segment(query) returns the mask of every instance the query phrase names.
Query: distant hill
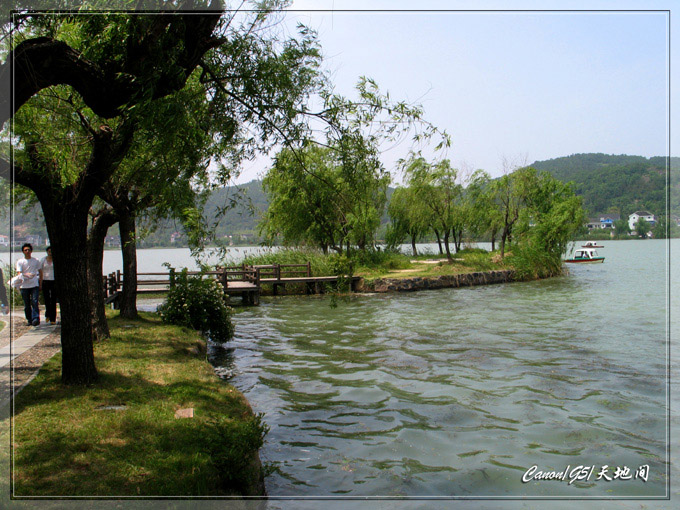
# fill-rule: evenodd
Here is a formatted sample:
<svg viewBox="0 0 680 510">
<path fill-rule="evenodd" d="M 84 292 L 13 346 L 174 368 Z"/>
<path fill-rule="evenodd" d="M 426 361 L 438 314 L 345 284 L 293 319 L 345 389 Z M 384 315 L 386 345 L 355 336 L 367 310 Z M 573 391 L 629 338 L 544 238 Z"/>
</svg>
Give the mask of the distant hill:
<svg viewBox="0 0 680 510">
<path fill-rule="evenodd" d="M 592 154 L 579 154 L 543 161 L 534 162 L 531 166 L 549 172 L 556 178 L 564 182 L 573 182 L 577 194 L 583 197 L 584 205 L 590 216 L 610 212 L 617 212 L 626 217 L 637 210 L 646 210 L 656 215 L 664 213 L 666 206 L 666 157 L 647 158 L 640 156 Z M 671 193 L 674 206 L 680 204 L 680 158 L 671 158 Z"/>
<path fill-rule="evenodd" d="M 591 217 L 602 213 L 617 212 L 624 217 L 637 210 L 646 210 L 657 216 L 665 211 L 666 158 L 662 157 L 645 158 L 640 156 L 598 154 L 579 154 L 542 161 L 534 162 L 531 166 L 549 172 L 559 180 L 574 183 L 576 193 L 583 197 L 585 207 Z M 257 224 L 268 207 L 268 200 L 258 179 L 245 184 L 218 189 L 213 192 L 204 209 L 204 215 L 212 223 L 218 221 L 216 230 L 218 237 L 233 236 L 234 243 L 251 243 L 257 241 Z M 170 245 L 170 234 L 181 229 L 178 221 L 167 220 L 155 223 L 148 228 L 140 221 L 139 232 L 145 234 L 140 247 Z M 30 234 L 46 235 L 43 216 L 39 206 L 19 207 L 15 208 L 14 223 L 23 235 Z M 675 208 L 680 207 L 680 158 L 671 158 L 671 201 Z M 9 233 L 9 218 L 0 216 L 0 233 Z M 110 235 L 117 235 L 117 225 L 110 230 Z M 393 188 L 388 188 L 388 199 L 393 194 Z M 219 210 L 225 210 L 221 218 L 217 219 Z M 383 223 L 388 219 L 385 213 Z"/>
<path fill-rule="evenodd" d="M 217 231 L 218 235 L 251 234 L 257 232 L 257 225 L 268 206 L 268 200 L 262 186 L 262 181 L 254 180 L 248 183 L 219 189 L 213 192 L 206 204 L 203 214 L 208 218 L 217 218 L 219 212 L 223 213 L 219 220 Z"/>
</svg>

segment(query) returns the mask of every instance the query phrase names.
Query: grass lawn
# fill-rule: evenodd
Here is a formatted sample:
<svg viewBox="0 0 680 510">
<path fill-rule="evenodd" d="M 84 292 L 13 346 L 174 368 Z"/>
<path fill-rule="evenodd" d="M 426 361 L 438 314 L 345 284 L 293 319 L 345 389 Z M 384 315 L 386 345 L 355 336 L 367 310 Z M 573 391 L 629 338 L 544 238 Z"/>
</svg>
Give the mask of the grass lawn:
<svg viewBox="0 0 680 510">
<path fill-rule="evenodd" d="M 428 255 L 413 257 L 402 255 L 389 260 L 385 263 L 375 266 L 362 266 L 355 269 L 355 274 L 369 281 L 381 278 L 397 278 L 434 277 L 446 275 L 451 275 L 483 271 L 509 269 L 510 267 L 501 263 L 492 262 L 493 254 L 482 250 L 462 250 L 458 253 L 453 255 L 452 261 L 447 261 L 446 256 L 434 255 Z"/>
<path fill-rule="evenodd" d="M 45 365 L 36 378 L 16 397 L 14 422 L 14 496 L 109 496 L 258 494 L 261 472 L 256 453 L 261 444 L 265 428 L 253 414 L 241 393 L 217 377 L 206 360 L 201 337 L 194 330 L 162 324 L 156 314 L 142 314 L 138 321 L 125 321 L 116 316 L 110 319 L 112 339 L 95 345 L 95 357 L 101 380 L 91 387 L 67 387 L 60 383 L 61 356 L 57 355 Z M 194 418 L 175 418 L 176 411 L 193 407 Z"/>
</svg>

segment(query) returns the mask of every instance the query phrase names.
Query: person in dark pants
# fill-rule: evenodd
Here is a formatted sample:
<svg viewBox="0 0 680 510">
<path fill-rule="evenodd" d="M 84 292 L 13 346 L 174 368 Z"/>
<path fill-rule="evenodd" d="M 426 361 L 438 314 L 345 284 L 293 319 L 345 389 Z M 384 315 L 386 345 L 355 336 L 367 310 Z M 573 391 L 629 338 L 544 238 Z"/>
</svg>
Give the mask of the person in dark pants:
<svg viewBox="0 0 680 510">
<path fill-rule="evenodd" d="M 40 322 L 39 304 L 38 304 L 40 288 L 40 278 L 41 266 L 40 261 L 32 257 L 32 244 L 26 243 L 21 247 L 25 258 L 17 260 L 16 267 L 17 274 L 21 275 L 23 280 L 19 288 L 25 305 L 25 316 L 29 325 L 38 326 Z"/>
<path fill-rule="evenodd" d="M 45 319 L 50 324 L 56 324 L 56 305 L 57 299 L 51 248 L 49 245 L 46 249 L 47 256 L 42 259 L 41 264 L 41 276 L 40 285 L 42 289 L 45 305 Z"/>
</svg>

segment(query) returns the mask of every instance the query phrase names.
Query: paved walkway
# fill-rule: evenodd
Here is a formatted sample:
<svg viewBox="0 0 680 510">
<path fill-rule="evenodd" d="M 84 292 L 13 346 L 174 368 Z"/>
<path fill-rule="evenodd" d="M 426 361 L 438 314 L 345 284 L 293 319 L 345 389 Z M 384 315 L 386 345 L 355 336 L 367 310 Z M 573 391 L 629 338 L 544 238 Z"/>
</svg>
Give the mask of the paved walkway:
<svg viewBox="0 0 680 510">
<path fill-rule="evenodd" d="M 22 335 L 0 349 L 0 369 L 9 366 L 11 360 L 22 354 L 34 346 L 50 334 L 53 333 L 58 326 L 54 325 L 41 324 L 39 327 L 33 327 Z M 5 324 L 3 331 L 9 330 L 9 323 L 3 320 Z"/>
<path fill-rule="evenodd" d="M 26 353 L 54 332 L 60 328 L 56 325 L 42 324 L 36 327 L 26 327 L 22 321 L 16 322 L 12 332 L 14 338 L 10 337 L 9 316 L 2 316 L 0 320 L 6 324 L 0 333 L 0 417 L 4 417 L 9 408 L 7 406 L 10 400 L 10 394 L 12 390 L 12 365 L 14 369 L 14 385 L 13 389 L 15 394 L 27 384 L 35 375 L 46 360 L 59 350 L 58 345 L 47 352 L 44 347 L 39 347 L 16 362 L 15 359 Z"/>
</svg>

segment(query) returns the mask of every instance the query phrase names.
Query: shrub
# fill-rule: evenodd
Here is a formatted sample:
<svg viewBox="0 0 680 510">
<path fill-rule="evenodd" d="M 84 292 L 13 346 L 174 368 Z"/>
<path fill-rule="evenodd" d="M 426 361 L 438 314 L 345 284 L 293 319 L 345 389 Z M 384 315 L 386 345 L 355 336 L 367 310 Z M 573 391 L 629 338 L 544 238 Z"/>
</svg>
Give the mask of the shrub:
<svg viewBox="0 0 680 510">
<path fill-rule="evenodd" d="M 515 271 L 515 275 L 518 280 L 527 280 L 532 279 L 545 278 L 562 274 L 562 260 L 526 243 L 512 245 L 512 255 L 506 258 L 507 262 L 512 266 Z"/>
<path fill-rule="evenodd" d="M 214 278 L 203 278 L 203 275 L 189 276 L 186 267 L 179 274 L 175 273 L 171 274 L 171 283 L 166 300 L 159 308 L 159 313 L 163 322 L 189 327 L 203 332 L 216 342 L 226 342 L 232 338 L 234 330 L 230 317 L 231 310 L 226 301 L 226 297 L 222 287 Z"/>
<path fill-rule="evenodd" d="M 262 420 L 263 415 L 259 414 L 246 421 L 237 421 L 221 418 L 208 422 L 202 433 L 203 443 L 207 446 L 212 462 L 221 480 L 223 487 L 246 487 L 255 480 L 258 467 L 255 459 L 255 455 L 263 443 L 269 428 Z"/>
</svg>

